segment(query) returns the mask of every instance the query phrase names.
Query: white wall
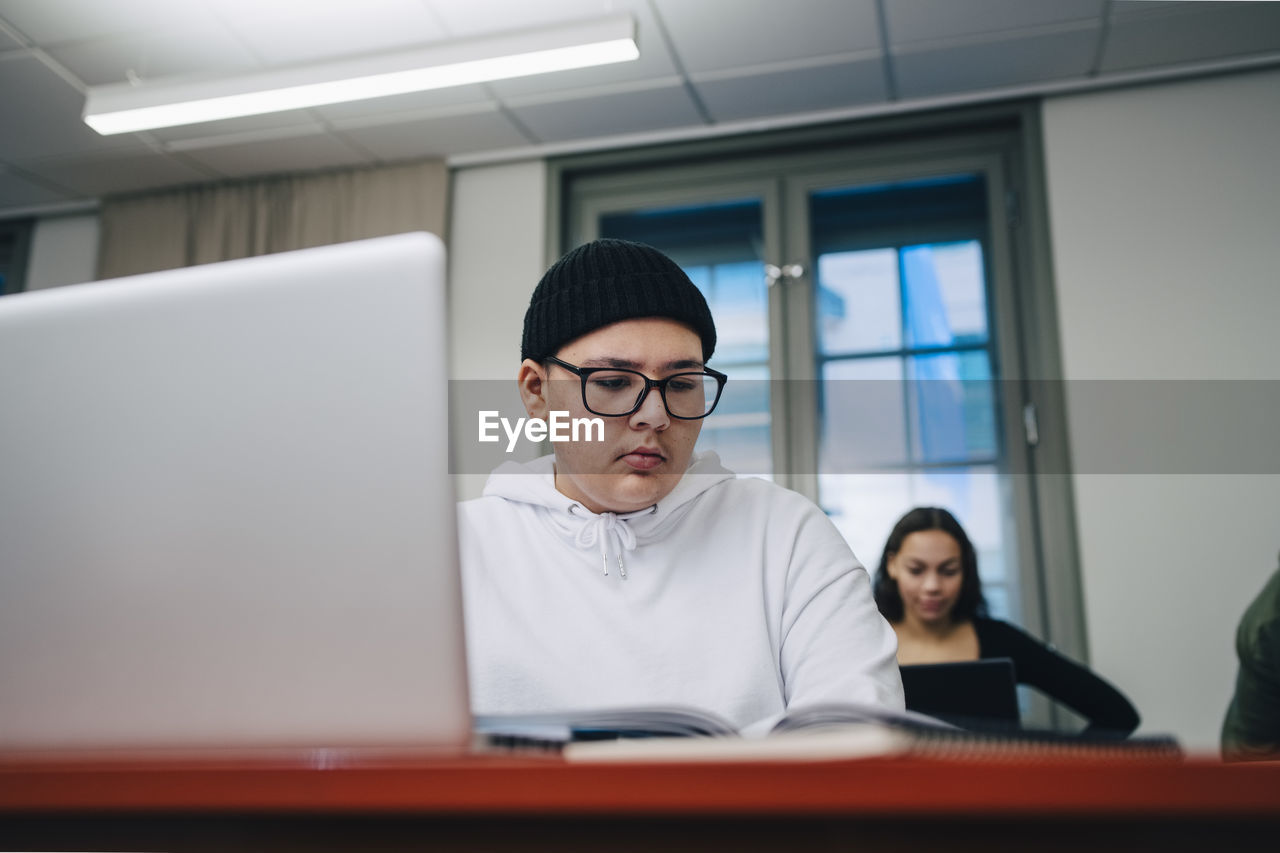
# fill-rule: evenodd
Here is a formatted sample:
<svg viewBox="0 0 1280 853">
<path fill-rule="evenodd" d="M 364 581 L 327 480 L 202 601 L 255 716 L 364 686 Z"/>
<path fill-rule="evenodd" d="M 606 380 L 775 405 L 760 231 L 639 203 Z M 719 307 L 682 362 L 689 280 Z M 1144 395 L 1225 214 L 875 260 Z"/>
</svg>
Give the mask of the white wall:
<svg viewBox="0 0 1280 853">
<path fill-rule="evenodd" d="M 1280 379 L 1280 361 L 1275 344 L 1280 308 L 1280 72 L 1272 71 L 1048 100 L 1043 110 L 1050 221 L 1065 373 L 1068 379 Z M 1214 750 L 1235 675 L 1234 628 L 1241 612 L 1275 566 L 1280 543 L 1280 477 L 1273 468 L 1257 474 L 1106 474 L 1078 469 L 1075 484 L 1088 635 L 1092 664 L 1130 693 L 1144 717 L 1143 732 L 1173 732 L 1192 750 Z M 1072 445 L 1087 444 L 1082 386 L 1067 386 Z M 1147 423 L 1115 441 L 1159 442 L 1161 423 Z M 1234 411 L 1205 412 L 1205 423 L 1229 423 Z M 1204 454 L 1212 454 L 1215 427 L 1203 426 Z"/>
<path fill-rule="evenodd" d="M 97 213 L 41 219 L 37 221 L 33 230 L 29 262 L 26 276 L 25 289 L 32 290 L 91 281 L 95 278 L 99 231 Z"/>
<path fill-rule="evenodd" d="M 547 208 L 546 167 L 544 161 L 538 160 L 464 169 L 454 172 L 449 233 L 450 268 L 451 376 L 461 379 L 514 379 L 518 365 L 524 313 L 535 285 L 546 268 L 545 249 Z"/>
<path fill-rule="evenodd" d="M 502 409 L 522 413 L 514 381 L 520 362 L 520 345 L 524 314 L 534 287 L 547 267 L 545 255 L 547 207 L 546 164 L 540 160 L 458 170 L 454 176 L 449 240 L 450 262 L 449 289 L 451 374 L 455 382 L 451 425 L 458 435 L 475 435 L 477 407 L 468 402 L 478 396 L 490 399 L 490 388 L 480 388 L 481 384 L 509 389 L 512 401 Z M 454 480 L 459 499 L 479 496 L 486 476 L 480 471 L 468 471 Z M 463 468 L 484 467 L 459 462 L 454 462 Z M 528 458 L 515 453 L 512 458 Z"/>
</svg>

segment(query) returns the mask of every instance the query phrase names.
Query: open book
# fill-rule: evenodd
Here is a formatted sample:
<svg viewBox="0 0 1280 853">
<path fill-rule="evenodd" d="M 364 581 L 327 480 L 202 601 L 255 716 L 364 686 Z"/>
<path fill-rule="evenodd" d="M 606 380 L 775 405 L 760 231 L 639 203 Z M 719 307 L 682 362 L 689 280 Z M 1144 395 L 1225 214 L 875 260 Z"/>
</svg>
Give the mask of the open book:
<svg viewBox="0 0 1280 853">
<path fill-rule="evenodd" d="M 945 731 L 956 727 L 920 714 L 849 705 L 814 705 L 758 722 L 740 731 L 725 719 L 705 711 L 684 707 L 619 708 L 576 712 L 480 716 L 475 719 L 476 732 L 498 746 L 539 746 L 562 749 L 565 759 L 582 761 L 759 760 L 773 758 L 796 760 L 828 759 L 893 754 L 910 747 L 912 732 L 925 729 Z"/>
<path fill-rule="evenodd" d="M 919 713 L 839 704 L 807 706 L 739 730 L 715 714 L 687 707 L 620 708 L 577 712 L 480 716 L 475 719 L 475 730 L 489 743 L 504 747 L 529 746 L 561 752 L 568 761 L 813 761 L 909 755 L 956 759 L 1016 756 L 1039 759 L 1075 756 L 1099 759 L 1141 757 L 1145 759 L 1180 760 L 1184 756 L 1174 739 L 1167 737 L 1121 739 L 1032 730 L 970 731 Z"/>
</svg>

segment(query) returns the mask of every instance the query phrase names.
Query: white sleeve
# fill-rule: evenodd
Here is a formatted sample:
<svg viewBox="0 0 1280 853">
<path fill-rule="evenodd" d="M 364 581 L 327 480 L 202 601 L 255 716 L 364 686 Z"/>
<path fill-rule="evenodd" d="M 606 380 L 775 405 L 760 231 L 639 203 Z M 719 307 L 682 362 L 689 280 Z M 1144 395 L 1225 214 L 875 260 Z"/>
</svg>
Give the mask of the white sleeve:
<svg viewBox="0 0 1280 853">
<path fill-rule="evenodd" d="M 817 507 L 806 501 L 794 530 L 794 540 L 786 576 L 782 616 L 780 662 L 786 703 L 789 709 L 820 703 L 852 703 L 899 711 L 904 709 L 903 690 L 896 657 L 897 637 L 874 603 L 869 576 L 833 524 Z"/>
</svg>

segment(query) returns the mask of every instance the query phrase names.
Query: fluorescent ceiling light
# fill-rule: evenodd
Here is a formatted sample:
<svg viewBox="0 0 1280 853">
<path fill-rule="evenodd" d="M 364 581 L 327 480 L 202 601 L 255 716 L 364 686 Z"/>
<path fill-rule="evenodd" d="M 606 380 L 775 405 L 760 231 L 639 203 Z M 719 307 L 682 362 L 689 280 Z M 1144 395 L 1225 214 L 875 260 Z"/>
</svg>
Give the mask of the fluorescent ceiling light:
<svg viewBox="0 0 1280 853">
<path fill-rule="evenodd" d="M 522 31 L 503 36 L 446 44 L 424 49 L 225 78 L 144 81 L 135 85 L 126 83 L 89 87 L 83 120 L 100 134 L 106 135 L 276 112 L 633 60 L 639 57 L 630 14 L 554 28 Z"/>
</svg>

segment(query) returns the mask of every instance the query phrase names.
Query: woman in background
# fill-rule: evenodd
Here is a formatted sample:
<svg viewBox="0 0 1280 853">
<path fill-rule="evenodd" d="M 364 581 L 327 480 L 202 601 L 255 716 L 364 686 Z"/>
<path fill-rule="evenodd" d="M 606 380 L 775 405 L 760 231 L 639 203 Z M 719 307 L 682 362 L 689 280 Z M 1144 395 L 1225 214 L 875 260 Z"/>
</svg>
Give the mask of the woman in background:
<svg viewBox="0 0 1280 853">
<path fill-rule="evenodd" d="M 1012 658 L 1018 682 L 1035 688 L 1089 720 L 1085 732 L 1130 734 L 1140 722 L 1133 705 L 1108 682 L 1016 627 L 988 617 L 977 568 L 976 553 L 965 531 L 947 509 L 923 507 L 911 510 L 897 522 L 886 543 L 874 581 L 874 594 L 879 609 L 897 633 L 899 665 L 977 660 L 981 658 Z"/>
</svg>

